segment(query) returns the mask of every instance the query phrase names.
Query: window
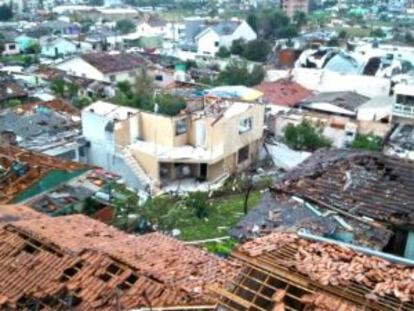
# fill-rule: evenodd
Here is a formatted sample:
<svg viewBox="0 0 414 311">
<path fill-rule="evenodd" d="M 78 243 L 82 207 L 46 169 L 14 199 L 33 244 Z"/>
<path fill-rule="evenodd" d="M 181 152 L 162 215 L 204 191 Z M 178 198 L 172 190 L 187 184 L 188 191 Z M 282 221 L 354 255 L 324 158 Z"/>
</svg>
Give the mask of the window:
<svg viewBox="0 0 414 311">
<path fill-rule="evenodd" d="M 187 121 L 186 119 L 176 120 L 175 133 L 177 135 L 181 135 L 187 132 Z"/>
<path fill-rule="evenodd" d="M 239 126 L 239 134 L 241 134 L 250 131 L 252 128 L 253 121 L 251 117 L 244 119 L 240 121 Z"/>
<path fill-rule="evenodd" d="M 155 81 L 163 81 L 163 76 L 161 75 L 155 75 L 155 79 L 154 77 Z"/>
<path fill-rule="evenodd" d="M 215 47 L 218 47 L 219 46 L 219 42 L 217 41 L 215 41 L 214 44 Z"/>
<path fill-rule="evenodd" d="M 249 146 L 242 147 L 244 148 L 239 149 L 237 156 L 237 163 L 240 164 L 248 160 L 249 158 Z"/>
<path fill-rule="evenodd" d="M 109 78 L 111 82 L 115 82 L 116 80 L 116 76 L 114 75 L 110 75 Z"/>
<path fill-rule="evenodd" d="M 9 50 L 15 50 L 16 49 L 16 45 L 15 44 L 11 44 L 8 46 Z"/>
</svg>

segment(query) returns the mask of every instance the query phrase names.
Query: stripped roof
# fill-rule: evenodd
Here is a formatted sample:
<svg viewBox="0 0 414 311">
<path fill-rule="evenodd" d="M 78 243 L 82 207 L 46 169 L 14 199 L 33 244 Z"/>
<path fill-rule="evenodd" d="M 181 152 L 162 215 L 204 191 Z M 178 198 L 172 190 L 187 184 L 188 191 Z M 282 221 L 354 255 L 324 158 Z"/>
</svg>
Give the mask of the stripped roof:
<svg viewBox="0 0 414 311">
<path fill-rule="evenodd" d="M 142 57 L 137 55 L 124 53 L 119 54 L 95 53 L 91 53 L 82 55 L 81 58 L 103 73 L 106 74 L 127 71 L 135 70 L 143 67 L 147 65 L 149 62 Z"/>
<path fill-rule="evenodd" d="M 369 100 L 369 98 L 365 96 L 359 94 L 355 92 L 347 91 L 343 91 L 341 92 L 325 92 L 315 95 L 304 100 L 302 104 L 323 103 L 328 103 L 347 110 L 354 111 Z"/>
<path fill-rule="evenodd" d="M 4 204 L 12 202 L 18 195 L 28 189 L 43 178 L 51 171 L 60 170 L 68 172 L 72 172 L 87 168 L 86 166 L 79 163 L 71 162 L 65 160 L 52 157 L 47 155 L 26 150 L 10 146 L 0 146 L 0 204 Z"/>
<path fill-rule="evenodd" d="M 264 94 L 263 99 L 264 97 L 265 102 L 271 104 L 284 106 L 293 107 L 300 102 L 313 95 L 312 92 L 296 82 L 285 79 L 283 79 L 273 82 L 264 82 L 259 85 L 255 88 Z"/>
<path fill-rule="evenodd" d="M 407 266 L 392 263 L 382 258 L 366 255 L 336 244 L 316 242 L 304 239 L 295 234 L 282 232 L 271 234 L 239 246 L 232 255 L 245 263 L 242 271 L 225 290 L 213 288 L 221 297 L 220 304 L 226 310 L 318 310 L 322 311 L 335 310 L 353 311 L 360 310 L 414 310 L 414 282 L 410 276 L 414 273 L 414 268 Z M 330 300 L 331 308 L 325 305 Z"/>
<path fill-rule="evenodd" d="M 376 152 L 343 150 L 321 150 L 316 152 L 296 168 L 286 174 L 284 179 L 274 185 L 273 190 L 293 194 L 318 205 L 336 209 L 349 215 L 368 217 L 387 224 L 414 225 L 414 177 L 412 173 L 414 169 L 414 162 L 384 155 Z"/>
<path fill-rule="evenodd" d="M 56 218 L 44 218 L 14 222 L 0 229 L 0 267 L 13 267 L 13 269 L 0 269 L 0 306 L 14 310 L 21 310 L 30 306 L 42 306 L 47 310 L 57 310 L 68 306 L 73 310 L 114 310 L 117 304 L 120 309 L 128 309 L 142 307 L 180 306 L 187 305 L 214 304 L 214 299 L 208 295 L 205 288 L 207 284 L 223 284 L 227 277 L 233 276 L 237 269 L 236 265 L 158 233 L 141 236 L 128 235 L 97 221 L 82 215 L 73 215 Z"/>
</svg>

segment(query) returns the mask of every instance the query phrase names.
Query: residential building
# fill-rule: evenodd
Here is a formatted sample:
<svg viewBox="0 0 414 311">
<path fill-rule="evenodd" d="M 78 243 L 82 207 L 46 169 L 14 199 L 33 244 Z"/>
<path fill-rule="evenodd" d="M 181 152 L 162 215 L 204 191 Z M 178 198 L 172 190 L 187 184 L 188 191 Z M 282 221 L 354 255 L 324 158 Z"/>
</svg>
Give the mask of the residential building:
<svg viewBox="0 0 414 311">
<path fill-rule="evenodd" d="M 414 120 L 414 85 L 410 84 L 399 84 L 394 87 L 394 96 L 395 100 L 392 113 L 393 122 L 398 123 L 396 122 L 405 123 L 412 123 Z"/>
<path fill-rule="evenodd" d="M 306 232 L 292 233 L 283 230 L 273 233 L 238 246 L 231 255 L 242 263 L 241 273 L 224 287 L 214 287 L 213 290 L 220 298 L 217 309 L 223 311 L 248 309 L 268 311 L 290 310 L 294 311 L 309 310 L 333 311 L 344 310 L 370 310 L 374 311 L 408 309 L 412 309 L 412 295 L 408 289 L 411 284 L 404 276 L 414 272 L 411 261 L 406 260 L 379 252 L 375 252 L 367 248 L 360 248 L 348 243 L 340 243 L 324 238 L 320 238 Z"/>
<path fill-rule="evenodd" d="M 3 297 L 0 302 L 0 308 L 6 310 L 22 310 L 32 308 L 50 310 L 61 310 L 67 308 L 74 310 L 95 310 L 99 311 L 119 309 L 126 310 L 142 310 L 147 308 L 157 310 L 184 310 L 188 308 L 201 311 L 214 310 L 217 300 L 209 291 L 209 286 L 223 286 L 225 281 L 235 276 L 239 268 L 236 263 L 223 259 L 159 233 L 155 233 L 139 236 L 127 234 L 83 215 L 76 215 L 53 218 L 39 214 L 29 219 L 27 208 L 1 206 L 0 211 L 0 242 L 3 254 L 0 264 L 4 268 L 12 263 L 13 269 L 4 269 L 0 284 Z"/>
<path fill-rule="evenodd" d="M 369 100 L 369 98 L 354 92 L 327 92 L 315 95 L 305 99 L 298 105 L 299 107 L 307 110 L 320 112 L 328 114 L 349 117 L 356 118 L 358 108 Z"/>
<path fill-rule="evenodd" d="M 255 159 L 262 138 L 264 121 L 264 106 L 259 104 L 225 101 L 211 103 L 191 105 L 186 109 L 192 113 L 181 113 L 175 116 L 162 115 L 158 113 L 117 106 L 109 103 L 101 102 L 96 102 L 82 110 L 82 117 L 83 134 L 89 145 L 87 153 L 89 163 L 101 166 L 107 170 L 118 172 L 132 187 L 141 188 L 148 186 L 153 189 L 170 185 L 185 180 L 195 180 L 202 182 L 213 183 L 231 174 L 247 168 Z"/>
<path fill-rule="evenodd" d="M 156 36 L 163 35 L 166 33 L 167 29 L 167 23 L 162 19 L 157 16 L 151 15 L 149 18 L 139 21 L 137 25 L 137 33 L 139 33 L 141 37 L 142 36 Z"/>
<path fill-rule="evenodd" d="M 106 82 L 115 83 L 122 81 L 127 81 L 134 82 L 136 77 L 148 63 L 143 57 L 136 55 L 123 53 L 119 54 L 97 53 L 90 53 L 68 59 L 56 65 L 55 67 L 66 72 L 71 75 L 94 80 Z"/>
<path fill-rule="evenodd" d="M 0 133 L 7 133 L 8 141 L 3 140 L 2 144 L 25 148 L 32 151 L 41 152 L 48 155 L 75 161 L 80 161 L 84 160 L 84 150 L 85 142 L 82 138 L 79 111 L 67 103 L 60 100 L 55 100 L 46 102 L 38 102 L 21 105 L 16 108 L 10 108 L 0 111 Z"/>
<path fill-rule="evenodd" d="M 197 50 L 199 54 L 208 55 L 214 56 L 218 51 L 220 47 L 224 47 L 229 48 L 232 44 L 233 41 L 240 39 L 247 41 L 255 40 L 257 37 L 257 35 L 253 29 L 249 25 L 246 21 L 230 21 L 226 22 L 221 22 L 212 26 L 210 26 L 201 31 L 195 38 L 195 41 L 197 46 Z"/>
<path fill-rule="evenodd" d="M 294 16 L 295 12 L 299 12 L 297 11 L 303 12 L 307 14 L 309 11 L 309 0 L 280 0 L 280 6 L 283 11 L 291 18 Z"/>
<path fill-rule="evenodd" d="M 3 56 L 14 55 L 19 54 L 20 52 L 19 46 L 14 42 L 5 42 L 4 45 L 4 49 L 2 53 Z"/>
<path fill-rule="evenodd" d="M 57 58 L 72 55 L 79 52 L 78 45 L 74 42 L 70 40 L 60 37 L 55 38 L 51 37 L 42 39 L 39 43 L 41 47 L 41 55 L 45 57 L 53 58 Z"/>
</svg>

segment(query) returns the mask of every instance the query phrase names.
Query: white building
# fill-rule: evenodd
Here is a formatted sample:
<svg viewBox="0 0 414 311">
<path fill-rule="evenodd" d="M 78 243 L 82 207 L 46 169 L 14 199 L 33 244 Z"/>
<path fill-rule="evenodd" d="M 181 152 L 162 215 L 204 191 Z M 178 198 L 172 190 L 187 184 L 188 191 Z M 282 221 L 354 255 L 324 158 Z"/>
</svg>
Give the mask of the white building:
<svg viewBox="0 0 414 311">
<path fill-rule="evenodd" d="M 57 64 L 55 67 L 68 73 L 68 74 L 76 76 L 104 82 L 116 83 L 122 81 L 127 81 L 134 82 L 137 75 L 143 67 L 144 69 L 148 63 L 145 59 L 137 55 L 123 53 L 119 54 L 91 53 L 69 59 Z"/>
<path fill-rule="evenodd" d="M 227 22 L 223 22 L 209 27 L 200 32 L 195 38 L 197 49 L 199 54 L 209 55 L 213 56 L 219 51 L 220 47 L 224 47 L 228 48 L 232 45 L 233 41 L 240 39 L 247 41 L 255 40 L 257 37 L 257 35 L 247 22 L 243 21 L 231 21 Z"/>
</svg>

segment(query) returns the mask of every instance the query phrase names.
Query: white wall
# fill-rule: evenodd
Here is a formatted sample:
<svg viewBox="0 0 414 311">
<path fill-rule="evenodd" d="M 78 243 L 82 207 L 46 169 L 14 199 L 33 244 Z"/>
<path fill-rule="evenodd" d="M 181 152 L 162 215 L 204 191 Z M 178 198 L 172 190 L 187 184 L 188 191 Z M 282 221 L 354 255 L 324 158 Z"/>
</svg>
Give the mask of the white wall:
<svg viewBox="0 0 414 311">
<path fill-rule="evenodd" d="M 229 48 L 234 40 L 243 39 L 246 41 L 251 41 L 257 39 L 257 35 L 251 27 L 244 20 L 234 32 L 232 35 L 228 36 L 222 36 L 220 39 L 220 46 L 224 46 Z"/>
<path fill-rule="evenodd" d="M 77 57 L 68 60 L 56 65 L 55 67 L 68 73 L 75 76 L 88 78 L 94 80 L 103 81 L 107 81 L 107 77 L 94 67 L 79 57 Z"/>
<path fill-rule="evenodd" d="M 198 53 L 200 54 L 204 54 L 213 56 L 218 52 L 220 43 L 220 39 L 218 35 L 212 30 L 208 30 L 200 37 L 199 38 L 197 42 Z"/>
</svg>

